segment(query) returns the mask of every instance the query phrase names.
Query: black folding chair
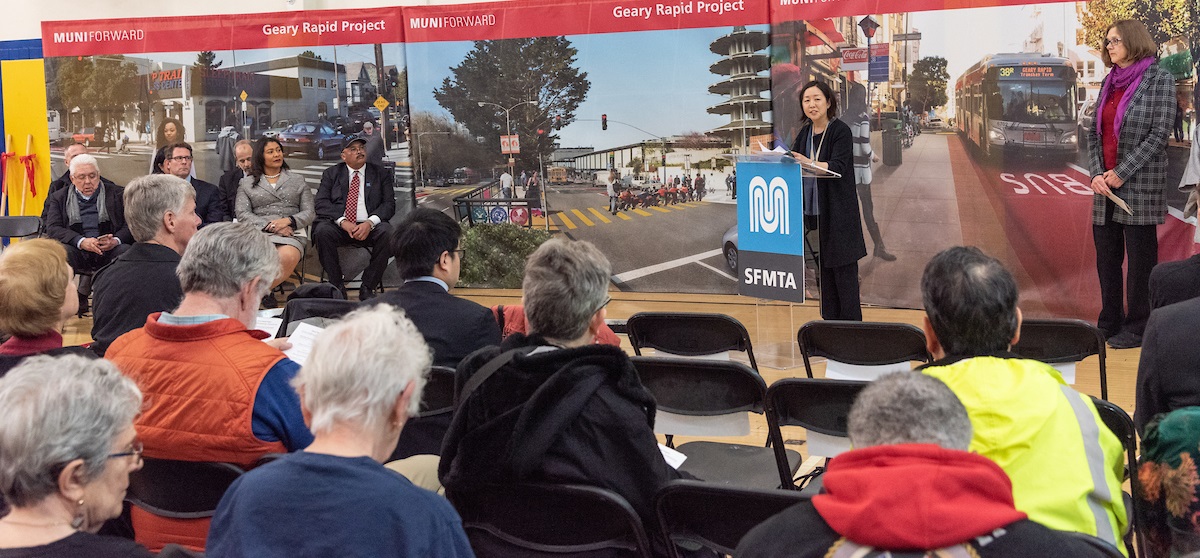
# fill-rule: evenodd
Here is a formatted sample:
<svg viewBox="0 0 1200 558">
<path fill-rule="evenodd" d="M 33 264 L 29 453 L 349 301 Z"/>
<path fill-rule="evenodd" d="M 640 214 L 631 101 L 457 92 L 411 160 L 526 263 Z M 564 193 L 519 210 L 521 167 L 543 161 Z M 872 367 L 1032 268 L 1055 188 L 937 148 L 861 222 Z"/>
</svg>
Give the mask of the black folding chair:
<svg viewBox="0 0 1200 558">
<path fill-rule="evenodd" d="M 679 356 L 703 356 L 732 351 L 747 352 L 751 369 L 758 370 L 749 333 L 743 325 L 732 317 L 720 314 L 699 313 L 641 312 L 629 317 L 626 324 L 627 334 L 636 355 L 642 355 L 642 349 L 649 348 L 661 353 Z"/>
<path fill-rule="evenodd" d="M 282 337 L 290 335 L 292 327 L 288 326 L 293 323 L 318 318 L 325 320 L 336 320 L 353 310 L 360 304 L 356 301 L 325 298 L 299 298 L 288 301 L 281 316 L 282 321 L 277 336 Z"/>
<path fill-rule="evenodd" d="M 661 531 L 672 543 L 699 544 L 723 555 L 732 554 L 740 541 L 750 530 L 775 515 L 792 506 L 807 501 L 808 497 L 794 491 L 749 489 L 689 480 L 674 480 L 661 488 L 656 497 L 656 513 Z M 669 546 L 672 558 L 682 558 L 676 545 Z"/>
<path fill-rule="evenodd" d="M 1098 355 L 1101 399 L 1107 400 L 1106 348 L 1104 336 L 1098 328 L 1089 323 L 1075 319 L 1028 319 L 1022 321 L 1019 342 L 1011 348 L 1012 352 L 1024 357 L 1041 361 L 1053 365 L 1077 363 L 1092 355 Z"/>
<path fill-rule="evenodd" d="M 767 391 L 768 411 L 768 421 L 778 425 L 770 431 L 777 461 L 781 468 L 786 461 L 781 426 L 798 426 L 807 429 L 809 455 L 829 458 L 849 448 L 848 431 L 848 417 L 851 406 L 867 382 L 840 380 L 799 378 L 787 378 L 774 382 Z M 795 489 L 796 485 L 790 475 L 780 475 L 783 488 Z M 822 467 L 808 476 L 814 479 L 824 471 Z"/>
<path fill-rule="evenodd" d="M 141 469 L 130 474 L 126 499 L 132 504 L 155 515 L 179 519 L 191 519 L 212 517 L 221 498 L 229 487 L 245 471 L 234 465 L 226 463 L 181 461 L 143 457 L 144 464 Z"/>
<path fill-rule="evenodd" d="M 496 557 L 610 556 L 651 557 L 651 546 L 641 519 L 623 497 L 605 489 L 580 485 L 510 484 L 469 491 L 447 491 L 446 495 L 458 512 L 475 554 L 481 558 Z"/>
<path fill-rule="evenodd" d="M 832 361 L 858 366 L 879 367 L 878 374 L 896 369 L 897 364 L 913 361 L 928 362 L 932 359 L 927 349 L 924 331 L 910 324 L 899 323 L 839 321 L 828 321 L 819 320 L 805 323 L 797 332 L 797 341 L 808 377 L 813 378 L 811 357 L 824 357 Z"/>
<path fill-rule="evenodd" d="M 42 222 L 40 217 L 36 216 L 0 216 L 0 239 L 21 238 L 30 237 L 38 235 L 42 227 Z"/>
<path fill-rule="evenodd" d="M 674 447 L 673 435 L 687 435 L 708 437 L 743 436 L 750 434 L 748 413 L 765 413 L 766 383 L 757 373 L 741 363 L 729 361 L 649 357 L 633 357 L 632 361 L 642 382 L 657 401 L 656 432 L 667 436 L 667 447 Z M 767 447 L 772 439 L 769 434 L 763 446 L 701 441 L 685 443 L 675 449 L 687 456 L 680 469 L 708 482 L 755 488 L 776 488 L 780 486 L 778 478 L 795 472 L 800 463 L 800 454 L 792 450 L 785 450 L 785 461 L 775 462 L 775 451 Z"/>
<path fill-rule="evenodd" d="M 432 366 L 422 394 L 418 415 L 408 420 L 388 461 L 402 459 L 420 454 L 440 455 L 442 441 L 449 428 L 456 406 L 454 402 L 455 388 L 455 369 L 443 366 Z"/>
<path fill-rule="evenodd" d="M 1137 543 L 1137 556 L 1147 556 L 1145 545 L 1144 520 L 1145 516 L 1144 503 L 1140 496 L 1141 490 L 1140 482 L 1137 472 L 1137 445 L 1136 430 L 1133 420 L 1122 408 L 1109 401 L 1092 397 L 1093 402 L 1100 417 L 1105 425 L 1121 442 L 1126 454 L 1126 465 L 1125 478 L 1129 481 L 1132 494 L 1126 494 L 1126 505 L 1131 508 L 1128 513 L 1132 527 L 1124 540 L 1130 556 L 1134 556 L 1134 545 L 1131 539 L 1136 535 Z"/>
</svg>

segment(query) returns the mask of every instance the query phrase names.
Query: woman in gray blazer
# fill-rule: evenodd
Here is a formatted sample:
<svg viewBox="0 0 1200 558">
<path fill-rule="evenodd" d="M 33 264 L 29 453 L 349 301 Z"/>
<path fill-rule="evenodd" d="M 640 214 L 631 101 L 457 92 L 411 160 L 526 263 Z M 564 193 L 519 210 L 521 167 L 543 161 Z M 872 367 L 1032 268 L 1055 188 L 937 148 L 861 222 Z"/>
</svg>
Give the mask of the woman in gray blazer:
<svg viewBox="0 0 1200 558">
<path fill-rule="evenodd" d="M 238 221 L 257 227 L 267 234 L 279 253 L 281 267 L 272 284 L 272 288 L 279 285 L 290 276 L 301 259 L 308 242 L 306 230 L 315 219 L 315 204 L 313 192 L 303 176 L 290 172 L 284 158 L 284 151 L 278 139 L 264 137 L 255 144 L 251 173 L 240 181 L 236 202 L 236 214 Z M 264 300 L 265 306 L 274 307 L 272 294 L 267 294 L 271 301 Z"/>
<path fill-rule="evenodd" d="M 1177 108 L 1174 79 L 1156 63 L 1158 47 L 1143 23 L 1132 20 L 1120 20 L 1107 29 L 1101 58 L 1112 69 L 1104 81 L 1097 104 L 1096 126 L 1088 130 L 1090 163 L 1094 193 L 1093 230 L 1102 304 L 1097 326 L 1107 335 L 1109 345 L 1118 349 L 1138 347 L 1150 312 L 1149 281 L 1151 270 L 1157 262 L 1157 225 L 1163 224 L 1166 210 L 1165 189 L 1167 165 L 1166 146 Z M 1128 205 L 1132 214 L 1118 208 L 1108 195 L 1116 195 Z M 1123 286 L 1121 266 L 1128 253 L 1128 268 Z"/>
</svg>

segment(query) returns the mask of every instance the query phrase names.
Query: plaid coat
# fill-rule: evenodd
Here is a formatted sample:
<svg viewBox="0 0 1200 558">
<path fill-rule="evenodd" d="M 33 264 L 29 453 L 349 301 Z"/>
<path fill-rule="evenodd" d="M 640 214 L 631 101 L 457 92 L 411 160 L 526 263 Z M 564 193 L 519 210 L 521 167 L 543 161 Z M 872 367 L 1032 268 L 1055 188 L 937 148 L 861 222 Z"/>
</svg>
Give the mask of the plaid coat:
<svg viewBox="0 0 1200 558">
<path fill-rule="evenodd" d="M 1126 110 L 1119 135 L 1116 174 L 1126 182 L 1113 192 L 1128 204 L 1134 214 L 1130 215 L 1119 209 L 1113 211 L 1113 221 L 1125 225 L 1154 225 L 1163 224 L 1166 210 L 1165 189 L 1167 174 L 1167 141 L 1172 129 L 1177 108 L 1174 78 L 1156 63 L 1148 67 Z M 1090 169 L 1093 176 L 1103 174 L 1102 143 L 1094 127 L 1088 129 Z M 1107 198 L 1095 194 L 1093 209 L 1093 224 L 1103 225 Z M 1097 107 L 1096 119 L 1101 118 L 1102 107 Z"/>
</svg>

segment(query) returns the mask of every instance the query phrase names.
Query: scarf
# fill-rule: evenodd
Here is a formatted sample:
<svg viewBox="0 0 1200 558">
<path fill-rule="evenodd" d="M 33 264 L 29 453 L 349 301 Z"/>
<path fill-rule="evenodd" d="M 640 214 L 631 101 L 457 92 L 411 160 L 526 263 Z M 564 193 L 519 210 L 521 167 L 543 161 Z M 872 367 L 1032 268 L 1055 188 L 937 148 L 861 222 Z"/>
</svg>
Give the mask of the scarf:
<svg viewBox="0 0 1200 558">
<path fill-rule="evenodd" d="M 82 222 L 80 208 L 79 195 L 73 184 L 68 183 L 66 187 L 72 188 L 66 197 L 66 209 L 68 221 L 68 225 L 74 225 Z M 105 188 L 102 182 L 97 188 L 93 196 L 96 201 L 98 210 L 99 222 L 104 223 L 109 221 L 108 213 L 105 201 Z"/>
<path fill-rule="evenodd" d="M 1123 116 L 1147 69 L 1157 60 L 1153 56 L 1147 56 L 1125 68 L 1114 65 L 1103 85 L 1097 104 L 1096 130 L 1098 135 L 1103 135 L 1102 118 L 1098 115 L 1113 88 L 1120 88 L 1126 91 L 1119 102 L 1114 120 L 1114 137 L 1119 137 Z"/>
</svg>

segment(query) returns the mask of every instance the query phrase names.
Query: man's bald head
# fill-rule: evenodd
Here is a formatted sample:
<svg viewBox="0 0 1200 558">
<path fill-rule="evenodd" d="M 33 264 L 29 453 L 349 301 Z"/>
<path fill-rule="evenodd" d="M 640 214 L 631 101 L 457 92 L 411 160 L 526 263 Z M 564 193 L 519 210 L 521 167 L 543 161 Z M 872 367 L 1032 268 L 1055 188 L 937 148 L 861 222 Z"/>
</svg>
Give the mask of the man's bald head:
<svg viewBox="0 0 1200 558">
<path fill-rule="evenodd" d="M 69 167 L 71 160 L 76 156 L 82 154 L 87 153 L 88 149 L 84 144 L 72 144 L 64 149 L 64 163 Z"/>
</svg>

